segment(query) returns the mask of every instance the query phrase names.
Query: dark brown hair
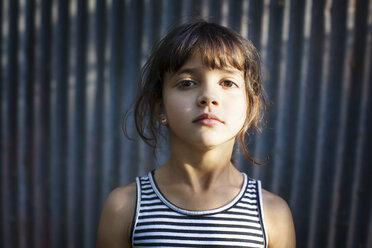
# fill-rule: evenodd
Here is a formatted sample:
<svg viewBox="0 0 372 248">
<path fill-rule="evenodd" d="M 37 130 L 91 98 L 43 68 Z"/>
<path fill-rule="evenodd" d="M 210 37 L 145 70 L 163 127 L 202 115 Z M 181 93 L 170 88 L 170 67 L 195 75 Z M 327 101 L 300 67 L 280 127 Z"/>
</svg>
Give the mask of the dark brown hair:
<svg viewBox="0 0 372 248">
<path fill-rule="evenodd" d="M 253 44 L 238 33 L 228 28 L 215 24 L 200 20 L 181 25 L 171 31 L 161 40 L 154 46 L 149 58 L 142 69 L 142 73 L 139 85 L 138 95 L 134 105 L 134 118 L 137 131 L 141 138 L 149 145 L 155 148 L 162 130 L 158 120 L 157 109 L 162 100 L 163 83 L 165 72 L 176 72 L 195 52 L 200 53 L 204 64 L 212 69 L 220 69 L 228 66 L 232 66 L 237 69 L 243 71 L 245 75 L 247 99 L 248 103 L 246 122 L 239 134 L 240 145 L 244 154 L 249 161 L 258 164 L 249 154 L 244 142 L 244 136 L 251 127 L 260 130 L 260 126 L 266 109 L 266 105 L 261 85 L 260 59 L 257 51 Z M 124 121 L 124 130 L 126 130 L 125 125 Z"/>
</svg>

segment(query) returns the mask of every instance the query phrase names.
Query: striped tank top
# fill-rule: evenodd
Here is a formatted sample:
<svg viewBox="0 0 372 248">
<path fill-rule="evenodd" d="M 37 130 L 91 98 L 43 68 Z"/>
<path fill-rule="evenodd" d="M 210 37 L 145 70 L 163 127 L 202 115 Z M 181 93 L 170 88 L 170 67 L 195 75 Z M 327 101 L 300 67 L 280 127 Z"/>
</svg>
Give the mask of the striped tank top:
<svg viewBox="0 0 372 248">
<path fill-rule="evenodd" d="M 185 210 L 176 206 L 167 200 L 158 189 L 154 180 L 152 172 L 146 175 L 136 179 L 137 187 L 137 201 L 131 235 L 132 247 L 235 247 L 267 247 L 266 235 L 263 220 L 261 192 L 261 186 L 260 181 L 249 178 L 243 172 L 244 180 L 243 185 L 238 195 L 230 202 L 221 207 L 215 209 L 200 211 Z"/>
</svg>

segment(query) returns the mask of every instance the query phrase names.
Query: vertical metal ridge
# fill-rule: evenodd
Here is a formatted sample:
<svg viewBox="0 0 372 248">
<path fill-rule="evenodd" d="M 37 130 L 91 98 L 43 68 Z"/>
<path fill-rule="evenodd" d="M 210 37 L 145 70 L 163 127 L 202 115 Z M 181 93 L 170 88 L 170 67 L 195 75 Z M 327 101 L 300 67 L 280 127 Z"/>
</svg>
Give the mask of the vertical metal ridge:
<svg viewBox="0 0 372 248">
<path fill-rule="evenodd" d="M 70 103 L 67 108 L 68 116 L 72 116 L 67 121 L 68 128 L 67 137 L 68 135 L 67 146 L 66 179 L 66 225 L 67 229 L 66 238 L 66 245 L 69 246 L 74 243 L 81 246 L 75 238 L 77 235 L 81 236 L 81 216 L 77 212 L 80 210 L 76 207 L 82 204 L 77 196 L 81 190 L 81 185 L 77 182 L 79 177 L 79 168 L 81 168 L 81 149 L 79 145 L 82 139 L 78 139 L 80 126 L 77 120 L 79 118 L 76 109 L 78 105 L 77 98 L 78 98 L 77 85 L 78 84 L 77 73 L 79 66 L 79 61 L 76 54 L 79 52 L 77 46 L 81 45 L 76 40 L 78 36 L 75 35 L 76 31 L 79 27 L 77 20 L 78 12 L 77 2 L 71 2 L 68 7 L 68 13 L 70 26 L 68 40 L 69 48 L 66 52 L 68 55 L 68 65 L 69 73 L 66 80 L 66 84 L 68 88 L 67 101 Z"/>
<path fill-rule="evenodd" d="M 31 188 L 31 178 L 33 154 L 32 152 L 33 126 L 33 108 L 34 62 L 34 24 L 33 20 L 34 12 L 34 4 L 30 1 L 26 2 L 22 1 L 19 9 L 21 18 L 19 18 L 18 27 L 20 40 L 19 45 L 19 52 L 18 66 L 20 69 L 20 75 L 18 91 L 18 104 L 17 109 L 18 115 L 18 133 L 17 150 L 19 151 L 17 160 L 18 164 L 17 169 L 17 181 L 18 187 L 17 198 L 18 214 L 17 212 L 18 226 L 18 235 L 19 233 L 18 244 L 19 247 L 25 247 L 31 243 L 32 232 L 31 225 L 31 197 L 32 193 Z"/>
<path fill-rule="evenodd" d="M 3 113 L 2 117 L 4 121 L 2 133 L 3 131 L 2 152 L 3 150 L 2 176 L 1 180 L 3 193 L 2 206 L 2 216 L 4 232 L 3 236 L 6 241 L 6 246 L 14 247 L 18 245 L 18 241 L 14 234 L 17 233 L 17 226 L 18 222 L 17 215 L 17 193 L 18 189 L 17 180 L 17 165 L 18 149 L 17 151 L 18 132 L 17 127 L 18 117 L 17 113 L 18 99 L 19 69 L 17 64 L 19 36 L 17 29 L 17 25 L 19 10 L 19 6 L 18 1 L 9 1 L 7 8 L 7 21 L 5 25 L 7 32 L 4 38 L 6 49 L 4 52 L 5 57 L 3 63 L 5 63 L 4 67 L 4 80 L 2 92 L 3 96 Z"/>
<path fill-rule="evenodd" d="M 70 86 L 67 95 L 69 104 L 68 111 L 70 118 L 68 121 L 68 136 L 66 174 L 66 204 L 67 208 L 65 212 L 66 218 L 66 238 L 67 240 L 66 245 L 71 246 L 73 245 L 81 247 L 86 243 L 84 237 L 89 237 L 89 232 L 85 232 L 85 223 L 88 219 L 86 213 L 90 213 L 91 204 L 85 204 L 84 184 L 85 182 L 84 171 L 90 172 L 86 168 L 86 132 L 87 114 L 86 110 L 88 90 L 87 89 L 87 60 L 88 56 L 87 51 L 87 37 L 89 33 L 87 29 L 88 15 L 88 4 L 84 1 L 70 2 L 68 14 L 70 26 L 68 31 L 68 35 L 69 46 L 68 50 L 69 70 L 66 84 Z"/>
<path fill-rule="evenodd" d="M 34 238 L 33 243 L 33 247 L 46 247 L 50 246 L 49 233 L 49 224 L 48 220 L 49 216 L 48 201 L 49 197 L 48 195 L 49 169 L 50 147 L 49 134 L 51 129 L 50 114 L 50 105 L 51 101 L 50 94 L 51 85 L 50 81 L 51 77 L 51 49 L 52 43 L 51 36 L 52 28 L 51 1 L 38 2 L 37 11 L 41 16 L 40 20 L 41 24 L 36 36 L 36 43 L 35 98 L 34 105 L 35 113 L 34 136 L 33 151 L 34 155 L 32 183 L 33 183 L 33 231 L 32 235 Z"/>
<path fill-rule="evenodd" d="M 320 232 L 316 231 L 319 218 L 315 217 L 318 216 L 320 211 L 322 211 L 319 206 L 320 202 L 320 197 L 322 190 L 322 186 L 321 182 L 322 178 L 323 167 L 322 161 L 324 156 L 326 131 L 327 119 L 327 97 L 329 96 L 330 88 L 329 75 L 331 67 L 330 63 L 331 59 L 331 34 L 330 36 L 331 28 L 331 5 L 332 1 L 326 1 L 324 12 L 324 27 L 325 31 L 324 46 L 324 51 L 322 59 L 321 85 L 320 88 L 320 109 L 318 113 L 316 136 L 314 171 L 314 177 L 310 201 L 310 216 L 314 216 L 309 220 L 309 227 L 308 247 L 316 247 L 320 245 L 315 243 L 317 243 L 316 234 Z"/>
<path fill-rule="evenodd" d="M 5 80 L 3 76 L 4 67 L 3 62 L 5 58 L 4 51 L 0 55 L 0 180 L 1 178 L 0 187 L 0 201 L 1 199 L 0 208 L 0 246 L 5 247 L 5 225 L 7 224 L 4 219 L 4 208 L 3 203 L 6 198 L 5 195 L 5 191 L 3 187 L 4 177 L 4 161 L 3 143 L 5 139 L 3 133 L 4 135 L 3 128 L 3 119 L 5 119 L 6 114 L 4 110 L 5 105 L 3 102 L 4 97 L 3 93 L 5 90 L 4 82 Z M 6 19 L 3 12 L 5 4 L 3 0 L 0 4 L 0 23 L 1 21 L 0 30 L 0 47 L 1 51 L 7 50 L 3 46 L 4 42 L 3 42 L 5 34 L 3 34 L 4 30 L 3 29 L 3 25 Z"/>
<path fill-rule="evenodd" d="M 304 26 L 302 35 L 303 37 L 303 48 L 302 55 L 300 59 L 300 63 L 301 67 L 299 68 L 300 72 L 299 78 L 298 97 L 297 107 L 296 111 L 297 119 L 297 123 L 296 128 L 293 135 L 295 136 L 294 147 L 294 157 L 293 161 L 294 165 L 294 171 L 291 185 L 292 185 L 290 202 L 289 203 L 293 208 L 292 212 L 294 220 L 297 225 L 297 231 L 300 227 L 301 230 L 297 234 L 297 240 L 304 238 L 300 235 L 305 235 L 304 227 L 302 218 L 299 216 L 302 214 L 301 207 L 298 203 L 301 193 L 298 187 L 295 187 L 296 184 L 303 187 L 301 178 L 302 168 L 301 162 L 303 158 L 300 150 L 299 150 L 303 135 L 302 128 L 304 125 L 304 116 L 305 112 L 303 111 L 305 103 L 305 94 L 306 80 L 308 72 L 309 63 L 308 58 L 310 54 L 310 43 L 309 39 L 311 26 L 311 15 L 312 1 L 307 1 L 304 10 Z"/>
<path fill-rule="evenodd" d="M 257 31 L 256 35 L 256 39 L 254 44 L 259 50 L 262 61 L 261 69 L 263 75 L 262 80 L 263 88 L 265 92 L 265 96 L 268 96 L 267 89 L 267 76 L 265 73 L 269 70 L 267 70 L 264 62 L 266 58 L 267 54 L 267 50 L 268 36 L 270 24 L 269 22 L 270 8 L 270 0 L 266 0 L 264 1 L 260 1 L 261 5 L 262 11 L 260 16 L 255 16 L 257 19 L 257 23 L 254 31 Z M 264 130 L 257 135 L 251 138 L 253 145 L 254 149 L 253 153 L 255 158 L 261 160 L 266 159 L 265 164 L 267 161 L 268 156 L 264 156 L 261 152 L 260 145 Z M 264 174 L 265 170 L 261 170 L 256 165 L 253 169 L 252 177 L 256 178 L 261 179 L 263 178 L 262 174 Z M 270 114 L 266 117 L 265 124 L 265 130 L 267 127 L 267 123 L 269 122 Z M 271 104 L 270 106 L 271 101 L 269 100 L 268 104 L 270 110 Z M 248 34 L 254 34 L 253 32 Z M 251 7 L 254 8 L 254 6 Z"/>
<path fill-rule="evenodd" d="M 347 130 L 346 124 L 347 112 L 347 106 L 349 99 L 348 94 L 350 86 L 351 75 L 350 61 L 352 61 L 352 48 L 354 41 L 353 37 L 354 31 L 354 27 L 349 25 L 351 21 L 354 17 L 354 14 L 351 10 L 352 7 L 349 1 L 346 21 L 347 27 L 345 41 L 345 56 L 343 73 L 342 80 L 342 93 L 340 107 L 340 114 L 339 119 L 340 127 L 340 131 L 338 132 L 336 153 L 335 158 L 335 176 L 333 182 L 332 201 L 331 199 L 332 204 L 330 213 L 329 232 L 327 244 L 328 247 L 335 247 L 337 226 L 337 216 L 340 206 L 341 183 L 343 170 L 342 166 L 343 162 L 343 155 L 345 152 L 345 138 Z"/>
<path fill-rule="evenodd" d="M 271 180 L 271 188 L 273 193 L 277 194 L 286 195 L 288 198 L 288 191 L 286 194 L 283 185 L 283 181 L 285 177 L 285 171 L 289 171 L 287 165 L 284 165 L 285 149 L 284 140 L 288 140 L 287 128 L 286 128 L 285 124 L 287 116 L 285 111 L 287 102 L 286 100 L 289 96 L 288 78 L 286 69 L 290 60 L 289 56 L 293 55 L 290 52 L 291 49 L 288 45 L 290 10 L 290 1 L 284 1 L 283 30 L 281 34 L 281 45 L 279 49 L 280 52 L 278 66 L 278 78 L 277 82 L 278 86 L 277 95 L 278 103 L 276 109 L 277 117 L 273 125 L 276 130 L 282 130 L 282 132 L 275 132 L 275 138 L 273 142 L 273 152 L 275 155 L 272 161 L 273 166 L 272 170 L 274 175 Z"/>
<path fill-rule="evenodd" d="M 84 129 L 85 133 L 85 137 L 84 158 L 85 166 L 82 172 L 83 182 L 82 187 L 83 203 L 86 208 L 82 211 L 84 216 L 84 230 L 82 239 L 84 247 L 94 247 L 96 238 L 95 234 L 98 224 L 98 219 L 94 217 L 101 209 L 99 193 L 100 182 L 99 177 L 99 169 L 102 162 L 101 152 L 102 132 L 102 104 L 103 86 L 104 80 L 102 72 L 104 64 L 102 63 L 104 47 L 102 41 L 106 38 L 101 34 L 105 32 L 105 27 L 101 23 L 105 17 L 106 7 L 104 1 L 92 2 L 87 3 L 88 12 L 84 10 L 84 6 L 81 6 L 82 15 L 80 17 L 82 22 L 86 20 L 84 25 L 87 35 L 85 56 L 81 59 L 85 59 L 86 87 L 86 109 L 85 107 L 86 120 Z"/>
<path fill-rule="evenodd" d="M 269 101 L 272 103 L 276 103 L 278 99 L 278 94 L 280 75 L 280 65 L 282 50 L 284 46 L 282 38 L 282 32 L 284 29 L 284 2 L 272 1 L 267 6 L 268 9 L 266 13 L 268 19 L 262 24 L 267 25 L 267 32 L 262 33 L 263 35 L 261 39 L 263 51 L 263 72 L 270 72 L 266 77 L 265 86 L 265 90 L 268 96 Z M 278 116 L 277 111 L 278 105 L 271 104 L 270 109 L 270 114 L 268 117 L 267 124 L 256 140 L 255 145 L 255 154 L 258 158 L 268 156 L 270 160 L 276 155 L 274 148 L 276 136 L 275 138 L 274 127 Z M 273 168 L 262 171 L 258 177 L 265 178 L 267 181 L 263 183 L 270 190 L 272 190 L 272 183 Z"/>
<path fill-rule="evenodd" d="M 68 121 L 70 117 L 68 114 L 68 105 L 69 107 L 68 95 L 70 88 L 68 82 L 68 78 L 70 71 L 68 66 L 69 58 L 68 49 L 69 51 L 69 7 L 70 3 L 62 0 L 53 2 L 52 9 L 56 8 L 54 27 L 54 33 L 52 33 L 53 45 L 52 50 L 53 58 L 52 62 L 51 95 L 51 115 L 50 152 L 51 154 L 49 164 L 50 168 L 49 173 L 50 180 L 49 185 L 49 205 L 48 203 L 50 218 L 50 241 L 52 247 L 61 246 L 66 246 L 66 238 L 67 236 L 65 212 L 67 203 L 66 198 L 66 172 L 65 168 L 67 163 L 68 150 Z"/>
<path fill-rule="evenodd" d="M 317 125 L 319 117 L 320 91 L 321 93 L 322 78 L 324 45 L 325 31 L 324 25 L 325 19 L 324 12 L 325 2 L 317 1 L 313 1 L 311 9 L 311 26 L 309 34 L 309 52 L 307 60 L 306 76 L 304 79 L 304 87 L 302 88 L 300 97 L 304 98 L 300 110 L 300 124 L 298 149 L 296 152 L 300 153 L 302 157 L 297 157 L 294 167 L 301 167 L 300 180 L 298 188 L 301 193 L 301 197 L 297 199 L 296 205 L 303 215 L 308 216 L 311 210 L 310 207 L 312 188 L 308 186 L 314 183 L 314 176 L 315 152 Z M 309 233 L 308 218 L 301 218 L 297 225 L 301 226 L 301 230 L 302 235 L 297 237 L 305 243 L 309 240 Z M 295 216 L 299 216 L 297 213 Z"/>
<path fill-rule="evenodd" d="M 280 128 L 281 132 L 278 132 L 277 145 L 278 153 L 273 159 L 273 166 L 278 166 L 277 171 L 280 171 L 280 176 L 276 176 L 278 183 L 278 193 L 290 202 L 290 200 L 293 196 L 291 191 L 293 172 L 297 170 L 294 166 L 295 142 L 296 137 L 293 133 L 293 130 L 296 130 L 297 122 L 297 111 L 299 99 L 298 94 L 300 87 L 300 78 L 301 72 L 297 69 L 302 67 L 302 58 L 304 36 L 302 36 L 303 30 L 303 26 L 305 22 L 305 2 L 290 2 L 290 11 L 288 37 L 286 48 L 286 66 L 283 73 L 284 81 L 283 82 L 286 86 L 284 94 L 278 105 L 283 105 L 282 115 L 281 126 L 275 126 L 276 129 Z"/>
<path fill-rule="evenodd" d="M 366 175 L 371 175 L 372 170 L 363 158 L 367 152 L 367 147 L 371 148 L 371 143 L 369 140 L 369 146 L 367 140 L 369 139 L 367 127 L 367 122 L 368 118 L 371 118 L 371 99 L 372 95 L 371 80 L 372 76 L 371 72 L 372 66 L 372 32 L 370 20 L 372 20 L 372 1 L 369 1 L 367 11 L 367 24 L 365 27 L 365 49 L 363 62 L 360 66 L 362 67 L 361 79 L 362 83 L 361 90 L 362 97 L 361 98 L 360 108 L 361 114 L 360 113 L 358 124 L 356 152 L 355 164 L 356 166 L 353 179 L 351 201 L 351 207 L 349 219 L 349 224 L 347 236 L 347 246 L 352 247 L 356 245 L 364 245 L 360 240 L 365 240 L 368 236 L 368 231 L 361 227 L 361 220 L 362 216 L 368 216 L 368 212 L 369 210 L 366 206 L 371 205 L 371 199 L 372 191 L 367 183 L 368 180 Z M 371 211 L 369 213 L 372 217 Z"/>
<path fill-rule="evenodd" d="M 122 64 L 122 49 L 121 44 L 124 38 L 121 36 L 121 32 L 123 25 L 123 18 L 121 14 L 125 9 L 123 1 L 113 1 L 108 16 L 109 20 L 108 45 L 109 52 L 108 65 L 108 79 L 105 83 L 104 108 L 104 133 L 103 162 L 106 166 L 102 166 L 102 194 L 106 196 L 117 183 L 118 178 L 114 178 L 117 176 L 116 170 L 118 161 L 117 153 L 118 149 L 117 141 L 119 137 L 116 137 L 117 131 L 115 127 L 118 123 L 114 121 L 118 120 L 117 113 L 118 101 L 116 93 L 118 92 L 117 85 L 119 82 L 118 76 L 120 72 Z"/>
<path fill-rule="evenodd" d="M 349 226 L 347 236 L 347 246 L 352 247 L 355 242 L 355 237 L 359 232 L 363 232 L 362 230 L 356 231 L 356 222 L 357 222 L 356 218 L 360 209 L 360 199 L 361 195 L 368 198 L 370 194 L 362 194 L 363 190 L 368 192 L 368 190 L 363 188 L 362 183 L 362 178 L 364 174 L 363 168 L 364 168 L 362 157 L 364 152 L 367 152 L 363 149 L 365 144 L 366 134 L 366 124 L 368 105 L 368 96 L 370 85 L 369 86 L 370 68 L 370 58 L 365 55 L 364 60 L 362 86 L 362 90 L 361 105 L 360 109 L 361 113 L 359 117 L 358 126 L 358 132 L 356 149 L 356 153 L 355 164 L 356 166 L 353 178 L 351 201 L 351 205 L 352 203 L 349 219 Z M 366 55 L 371 54 L 371 41 L 372 41 L 370 33 L 366 32 Z"/>
<path fill-rule="evenodd" d="M 356 150 L 355 149 L 358 135 L 357 130 L 358 122 L 360 114 L 360 101 L 362 92 L 362 82 L 363 64 L 365 53 L 365 35 L 368 7 L 368 2 L 356 2 L 354 20 L 354 40 L 352 50 L 353 57 L 352 60 L 352 65 L 350 73 L 350 87 L 348 92 L 349 98 L 347 109 L 347 119 L 346 117 L 347 134 L 345 137 L 345 152 L 342 156 L 344 157 L 341 165 L 343 168 L 343 173 L 341 178 L 342 192 L 340 196 L 340 205 L 337 219 L 336 246 L 346 243 L 348 225 L 341 225 L 345 222 L 348 222 L 351 206 L 352 183 L 346 187 L 355 174 L 355 169 L 349 165 L 355 163 Z"/>
<path fill-rule="evenodd" d="M 112 48 L 113 39 L 112 37 L 115 31 L 114 28 L 114 4 L 110 1 L 106 6 L 107 11 L 106 20 L 107 25 L 106 42 L 104 52 L 104 68 L 103 77 L 104 79 L 102 89 L 103 89 L 102 96 L 102 150 L 102 164 L 105 164 L 107 166 L 101 166 L 100 171 L 100 200 L 102 205 L 107 196 L 110 191 L 110 172 L 112 164 L 110 158 L 109 152 L 111 147 L 110 146 L 110 139 L 108 131 L 108 126 L 110 122 L 109 113 L 109 97 L 111 96 L 110 87 L 110 82 L 112 73 L 112 69 L 111 69 L 113 53 Z"/>
</svg>

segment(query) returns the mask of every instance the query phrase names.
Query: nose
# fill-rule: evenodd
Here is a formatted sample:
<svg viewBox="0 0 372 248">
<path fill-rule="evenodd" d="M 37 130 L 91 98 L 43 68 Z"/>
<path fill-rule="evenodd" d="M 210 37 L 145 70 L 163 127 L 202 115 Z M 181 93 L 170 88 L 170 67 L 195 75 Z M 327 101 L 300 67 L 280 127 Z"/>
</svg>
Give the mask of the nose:
<svg viewBox="0 0 372 248">
<path fill-rule="evenodd" d="M 204 90 L 200 96 L 198 97 L 197 101 L 197 105 L 200 107 L 214 106 L 218 106 L 219 105 L 219 101 L 217 97 L 213 94 L 212 93 L 205 90 Z"/>
</svg>

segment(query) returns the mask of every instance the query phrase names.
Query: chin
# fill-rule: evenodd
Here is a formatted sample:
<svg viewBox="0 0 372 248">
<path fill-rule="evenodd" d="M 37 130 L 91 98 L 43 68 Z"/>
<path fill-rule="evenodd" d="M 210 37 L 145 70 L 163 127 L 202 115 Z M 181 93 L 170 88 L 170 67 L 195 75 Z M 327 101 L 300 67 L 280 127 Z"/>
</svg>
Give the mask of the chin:
<svg viewBox="0 0 372 248">
<path fill-rule="evenodd" d="M 197 146 L 201 148 L 206 150 L 206 151 L 214 149 L 222 146 L 231 145 L 233 146 L 235 141 L 234 137 L 229 139 L 223 140 L 218 140 L 212 139 L 204 140 L 206 139 L 199 141 L 201 142 L 196 142 Z"/>
</svg>

